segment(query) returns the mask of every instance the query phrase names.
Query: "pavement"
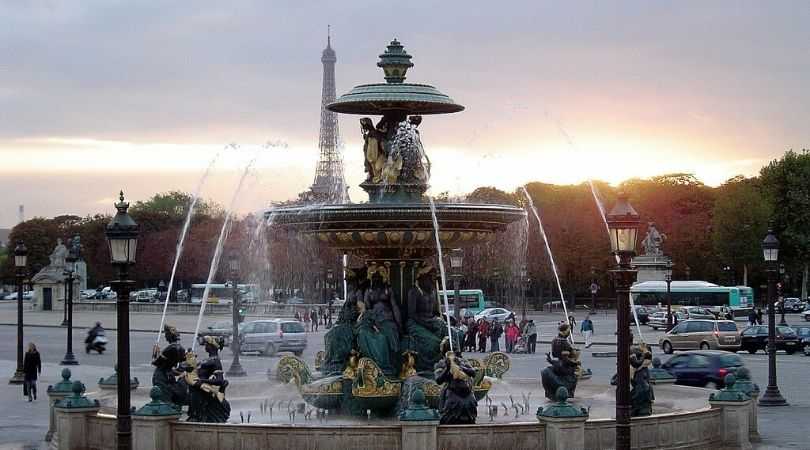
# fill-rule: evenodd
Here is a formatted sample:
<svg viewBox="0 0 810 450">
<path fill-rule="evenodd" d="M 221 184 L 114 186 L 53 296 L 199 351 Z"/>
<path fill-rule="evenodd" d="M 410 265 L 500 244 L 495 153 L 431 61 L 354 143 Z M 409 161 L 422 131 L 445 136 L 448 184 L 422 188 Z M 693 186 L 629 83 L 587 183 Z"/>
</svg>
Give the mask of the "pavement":
<svg viewBox="0 0 810 450">
<path fill-rule="evenodd" d="M 6 414 L 0 416 L 0 450 L 40 448 L 46 431 L 48 414 L 45 392 L 47 385 L 57 383 L 62 368 L 59 364 L 65 353 L 66 330 L 61 326 L 62 312 L 25 312 L 25 342 L 33 341 L 37 344 L 43 359 L 43 371 L 39 384 L 40 400 L 30 403 L 23 400 L 21 386 L 0 384 L 0 404 L 6 406 Z M 805 378 L 810 359 L 800 354 L 779 354 L 777 358 L 779 387 L 791 406 L 759 409 L 760 431 L 764 441 L 754 445 L 754 449 L 787 449 L 810 448 L 806 441 L 804 426 L 810 414 L 810 389 L 806 388 Z M 84 328 L 90 327 L 98 321 L 111 326 L 115 323 L 115 314 L 86 311 L 74 313 L 74 322 L 79 331 L 73 334 L 74 351 L 80 365 L 70 367 L 75 379 L 83 381 L 92 395 L 98 395 L 96 381 L 113 373 L 117 337 L 113 326 L 108 329 L 108 352 L 102 355 L 83 353 Z M 132 313 L 130 317 L 133 330 L 130 336 L 131 346 L 132 376 L 137 376 L 144 388 L 149 386 L 152 372 L 151 350 L 156 340 L 160 314 Z M 534 312 L 529 315 L 539 327 L 540 341 L 536 354 L 511 354 L 512 366 L 507 378 L 539 382 L 539 371 L 546 366 L 545 353 L 550 351 L 549 343 L 563 314 Z M 600 312 L 591 316 L 594 323 L 595 343 L 589 352 L 583 352 L 583 365 L 595 372 L 591 382 L 606 384 L 615 371 L 616 361 L 612 358 L 597 358 L 592 354 L 615 351 L 615 312 Z M 16 354 L 16 326 L 13 305 L 0 304 L 0 343 L 0 374 L 12 375 L 14 370 Z M 249 377 L 230 380 L 235 387 L 242 383 L 262 383 L 275 368 L 279 356 L 269 357 L 247 354 L 240 358 Z M 767 384 L 767 356 L 760 352 L 754 355 L 739 354 L 752 373 L 752 378 L 763 390 Z M 308 346 L 302 357 L 311 364 L 317 351 L 322 350 L 325 330 L 322 326 L 319 331 L 308 334 Z M 166 321 L 185 333 L 193 333 L 197 316 L 177 314 Z M 644 341 L 655 342 L 660 333 L 641 326 Z M 140 388 L 132 400 L 135 407 L 145 402 L 146 389 Z M 229 320 L 227 315 L 205 315 L 202 326 L 214 321 Z M 226 348 L 221 355 L 226 369 L 230 366 L 231 352 Z M 183 336 L 183 344 L 190 346 L 190 336 Z M 584 318 L 584 314 L 577 312 L 577 320 Z M 633 326 L 634 335 L 639 331 Z"/>
</svg>

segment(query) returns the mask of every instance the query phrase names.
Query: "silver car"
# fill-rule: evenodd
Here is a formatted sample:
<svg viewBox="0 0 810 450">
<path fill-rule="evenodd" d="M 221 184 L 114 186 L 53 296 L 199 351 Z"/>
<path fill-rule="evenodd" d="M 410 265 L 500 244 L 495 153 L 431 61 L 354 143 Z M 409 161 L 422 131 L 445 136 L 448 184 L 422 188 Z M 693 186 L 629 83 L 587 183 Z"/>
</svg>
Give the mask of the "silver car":
<svg viewBox="0 0 810 450">
<path fill-rule="evenodd" d="M 272 356 L 281 351 L 288 351 L 293 353 L 297 356 L 301 356 L 307 345 L 307 336 L 304 325 L 300 322 L 292 319 L 270 319 L 245 322 L 240 329 L 241 352 L 257 352 L 266 356 Z"/>
</svg>

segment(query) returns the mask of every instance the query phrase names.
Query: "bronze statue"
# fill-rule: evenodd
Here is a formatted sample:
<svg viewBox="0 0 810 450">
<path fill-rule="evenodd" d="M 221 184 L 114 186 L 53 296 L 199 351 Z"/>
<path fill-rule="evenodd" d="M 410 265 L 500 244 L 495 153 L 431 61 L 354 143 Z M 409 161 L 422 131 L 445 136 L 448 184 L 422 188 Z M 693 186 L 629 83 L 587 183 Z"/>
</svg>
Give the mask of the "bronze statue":
<svg viewBox="0 0 810 450">
<path fill-rule="evenodd" d="M 410 349 L 417 353 L 416 362 L 416 370 L 421 374 L 430 374 L 436 364 L 442 356 L 439 348 L 443 338 L 447 335 L 447 325 L 441 318 L 437 296 L 435 289 L 435 270 L 430 265 L 423 265 L 416 274 L 416 282 L 408 293 L 408 318 L 406 327 L 410 340 Z"/>
<path fill-rule="evenodd" d="M 364 268 L 358 270 L 350 269 L 346 270 L 347 292 L 347 297 L 338 314 L 338 318 L 335 324 L 326 334 L 324 338 L 325 348 L 325 357 L 320 371 L 325 375 L 338 375 L 344 370 L 354 343 L 354 327 L 359 315 L 358 306 L 358 299 L 364 298 L 364 287 L 360 280 L 366 278 L 366 272 Z"/>
<path fill-rule="evenodd" d="M 186 362 L 180 367 L 184 369 L 183 378 L 189 387 L 189 398 L 188 421 L 212 423 L 226 423 L 229 417 L 231 408 L 225 397 L 225 391 L 229 383 L 224 377 L 221 363 L 218 354 L 223 342 L 209 335 L 202 339 L 205 344 L 205 350 L 210 356 L 198 364 L 194 352 L 187 352 Z"/>
<path fill-rule="evenodd" d="M 364 295 L 364 302 L 360 308 L 360 315 L 357 328 L 357 343 L 360 354 L 373 359 L 386 375 L 395 376 L 398 370 L 400 317 L 398 307 L 395 303 L 389 281 L 389 272 L 387 266 L 373 264 L 368 270 L 367 278 L 370 279 L 370 284 Z"/>
<path fill-rule="evenodd" d="M 372 120 L 367 117 L 360 119 L 362 133 L 364 140 L 364 152 L 365 170 L 368 174 L 366 180 L 375 183 L 380 183 L 382 180 L 383 167 L 386 161 L 386 155 L 382 143 L 384 137 L 384 133 L 373 126 Z"/>
<path fill-rule="evenodd" d="M 570 324 L 564 323 L 559 326 L 558 335 L 552 340 L 552 350 L 551 354 L 547 354 L 547 360 L 550 365 L 541 371 L 541 379 L 544 389 L 546 398 L 550 400 L 554 400 L 558 388 L 562 386 L 566 388 L 572 397 L 574 395 L 578 379 L 577 374 L 580 365 L 579 358 L 579 351 L 572 346 L 569 340 L 570 330 Z"/>
<path fill-rule="evenodd" d="M 631 416 L 635 417 L 640 416 L 647 416 L 652 414 L 652 404 L 654 400 L 654 393 L 650 378 L 649 368 L 652 363 L 652 353 L 646 343 L 642 343 L 631 348 L 630 359 L 631 401 L 632 405 Z"/>
<path fill-rule="evenodd" d="M 473 380 L 476 374 L 475 370 L 461 355 L 460 351 L 451 352 L 449 338 L 444 338 L 439 349 L 444 354 L 444 358 L 435 365 L 435 378 L 437 383 L 443 385 L 439 399 L 440 424 L 474 424 L 477 417 L 477 400 L 473 391 Z"/>
<path fill-rule="evenodd" d="M 179 342 L 180 336 L 175 327 L 168 325 L 164 325 L 164 335 L 168 344 L 165 348 L 161 350 L 157 343 L 154 347 L 152 365 L 156 367 L 153 373 L 152 381 L 152 385 L 160 388 L 161 396 L 161 400 L 175 405 L 179 408 L 182 404 L 187 404 L 187 387 L 183 382 L 178 382 L 177 378 L 180 374 L 179 370 L 179 366 L 184 360 L 186 355 L 186 351 Z"/>
<path fill-rule="evenodd" d="M 662 247 L 663 243 L 666 239 L 666 235 L 659 232 L 656 227 L 654 222 L 649 222 L 648 226 L 648 230 L 646 235 L 642 242 L 642 246 L 644 250 L 644 255 L 655 256 L 659 256 L 663 255 Z"/>
</svg>

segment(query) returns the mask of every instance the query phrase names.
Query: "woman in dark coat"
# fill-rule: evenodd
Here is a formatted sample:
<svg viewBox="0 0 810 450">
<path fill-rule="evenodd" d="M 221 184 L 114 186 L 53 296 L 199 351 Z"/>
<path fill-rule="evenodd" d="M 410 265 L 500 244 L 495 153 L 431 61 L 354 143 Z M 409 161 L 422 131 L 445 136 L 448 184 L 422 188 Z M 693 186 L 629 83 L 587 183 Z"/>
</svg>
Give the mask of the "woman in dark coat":
<svg viewBox="0 0 810 450">
<path fill-rule="evenodd" d="M 24 356 L 23 368 L 24 374 L 24 395 L 27 395 L 29 402 L 35 400 L 37 396 L 36 385 L 37 375 L 41 373 L 41 360 L 40 355 L 37 350 L 35 344 L 31 341 Z"/>
</svg>

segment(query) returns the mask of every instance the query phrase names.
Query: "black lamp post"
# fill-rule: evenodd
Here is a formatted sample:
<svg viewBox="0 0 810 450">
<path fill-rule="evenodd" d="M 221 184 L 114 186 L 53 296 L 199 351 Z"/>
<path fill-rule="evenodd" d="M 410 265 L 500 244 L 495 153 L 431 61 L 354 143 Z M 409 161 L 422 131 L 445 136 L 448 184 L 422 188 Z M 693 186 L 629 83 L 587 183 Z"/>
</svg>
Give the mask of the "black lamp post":
<svg viewBox="0 0 810 450">
<path fill-rule="evenodd" d="M 23 361 L 23 285 L 26 274 L 27 260 L 27 249 L 24 244 L 23 241 L 19 240 L 14 250 L 14 264 L 16 269 L 17 287 L 17 366 L 14 374 L 8 383 L 13 384 L 21 384 L 24 382 Z"/>
<path fill-rule="evenodd" d="M 686 266 L 685 267 L 685 273 L 686 279 L 687 281 L 691 280 L 691 269 L 688 265 Z"/>
<path fill-rule="evenodd" d="M 784 292 L 786 291 L 787 287 L 786 279 L 787 279 L 785 264 L 781 263 L 779 265 L 779 283 L 777 286 L 777 295 L 776 297 L 779 302 L 780 308 L 780 315 L 781 317 L 779 325 L 787 326 L 788 325 L 786 321 L 785 314 Z"/>
<path fill-rule="evenodd" d="M 591 266 L 591 283 L 589 288 L 591 296 L 591 305 L 590 309 L 593 313 L 596 309 L 596 303 L 595 299 L 598 292 L 598 285 L 596 282 L 596 267 Z"/>
<path fill-rule="evenodd" d="M 241 338 L 239 334 L 240 312 L 240 307 L 241 299 L 238 288 L 238 280 L 240 268 L 240 261 L 234 254 L 229 261 L 229 268 L 231 273 L 232 287 L 232 331 L 231 350 L 233 354 L 233 359 L 230 367 L 226 373 L 228 377 L 242 377 L 247 375 L 240 362 L 241 344 Z"/>
<path fill-rule="evenodd" d="M 461 312 L 461 307 L 462 303 L 460 295 L 460 280 L 462 276 L 463 258 L 463 250 L 459 248 L 451 249 L 449 256 L 454 286 L 454 290 L 453 305 L 454 311 L 453 315 L 457 324 L 460 324 Z"/>
<path fill-rule="evenodd" d="M 520 283 L 521 291 L 522 313 L 522 320 L 526 321 L 527 317 L 527 297 L 526 292 L 529 284 L 528 271 L 526 265 L 522 265 L 520 269 Z"/>
<path fill-rule="evenodd" d="M 72 314 L 73 300 L 75 265 L 79 258 L 80 254 L 80 250 L 79 237 L 77 236 L 68 241 L 69 249 L 65 260 L 66 262 L 64 274 L 66 275 L 66 279 L 65 283 L 67 296 L 65 307 L 67 314 L 66 352 L 63 359 L 59 365 L 77 365 L 79 364 L 74 355 L 72 347 L 72 330 L 73 332 Z"/>
<path fill-rule="evenodd" d="M 784 406 L 788 404 L 781 394 L 777 385 L 776 364 L 775 329 L 776 328 L 775 319 L 774 303 L 775 299 L 775 284 L 778 270 L 777 266 L 779 247 L 779 241 L 770 229 L 762 244 L 763 255 L 767 266 L 768 282 L 768 344 L 767 348 L 768 352 L 768 385 L 766 391 L 759 400 L 759 406 Z"/>
<path fill-rule="evenodd" d="M 665 279 L 667 287 L 666 295 L 667 307 L 667 321 L 666 330 L 669 331 L 673 328 L 672 311 L 672 299 L 671 294 L 672 272 L 673 265 L 671 261 L 668 261 L 665 267 Z"/>
<path fill-rule="evenodd" d="M 499 269 L 495 268 L 492 275 L 494 287 L 495 295 L 497 299 L 496 301 L 499 303 L 504 303 L 501 301 L 500 294 L 500 273 Z"/>
<path fill-rule="evenodd" d="M 132 445 L 130 407 L 130 364 L 129 307 L 129 291 L 134 282 L 129 279 L 129 267 L 135 263 L 139 227 L 127 212 L 130 203 L 125 202 L 123 192 L 120 192 L 119 202 L 115 204 L 117 211 L 116 215 L 106 229 L 106 236 L 110 247 L 111 262 L 118 270 L 118 279 L 112 283 L 117 294 L 117 396 L 117 448 L 121 450 L 129 450 Z"/>
<path fill-rule="evenodd" d="M 331 297 L 332 290 L 334 289 L 333 283 L 334 277 L 334 272 L 332 268 L 328 268 L 326 274 L 327 283 L 326 284 L 326 292 L 325 299 L 328 303 L 328 301 Z"/>
<path fill-rule="evenodd" d="M 618 267 L 612 271 L 615 278 L 617 294 L 617 372 L 616 395 L 616 439 L 615 446 L 617 450 L 631 450 L 631 404 L 630 393 L 629 348 L 631 344 L 629 298 L 631 286 L 635 279 L 636 273 L 630 266 L 631 259 L 635 255 L 640 218 L 638 214 L 628 202 L 628 198 L 624 193 L 620 193 L 617 202 L 607 217 L 612 253 L 618 257 Z"/>
</svg>

